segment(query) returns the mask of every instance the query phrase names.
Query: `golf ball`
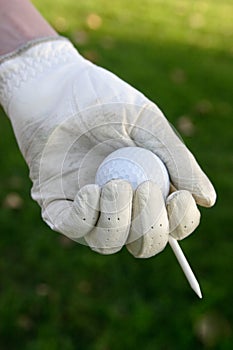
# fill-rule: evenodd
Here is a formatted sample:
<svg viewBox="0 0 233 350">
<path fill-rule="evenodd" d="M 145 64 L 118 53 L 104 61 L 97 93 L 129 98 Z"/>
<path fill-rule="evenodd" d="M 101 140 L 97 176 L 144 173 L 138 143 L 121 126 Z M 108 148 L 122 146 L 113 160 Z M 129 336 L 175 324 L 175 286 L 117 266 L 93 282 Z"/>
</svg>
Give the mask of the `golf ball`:
<svg viewBox="0 0 233 350">
<path fill-rule="evenodd" d="M 124 179 L 131 183 L 133 190 L 137 188 L 139 184 L 145 181 L 150 180 L 156 183 L 160 188 L 165 199 L 168 195 L 170 184 L 168 173 L 165 166 L 158 156 L 146 149 L 138 147 L 125 147 L 116 150 L 106 157 L 97 170 L 95 181 L 98 185 L 102 186 L 109 181 L 113 179 Z"/>
</svg>

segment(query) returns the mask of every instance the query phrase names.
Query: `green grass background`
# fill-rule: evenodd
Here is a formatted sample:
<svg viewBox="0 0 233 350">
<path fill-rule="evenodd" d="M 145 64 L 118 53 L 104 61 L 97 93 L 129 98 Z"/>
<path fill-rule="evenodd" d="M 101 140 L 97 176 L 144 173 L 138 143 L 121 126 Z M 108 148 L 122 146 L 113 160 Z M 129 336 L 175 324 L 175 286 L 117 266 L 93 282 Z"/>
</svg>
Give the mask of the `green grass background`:
<svg viewBox="0 0 233 350">
<path fill-rule="evenodd" d="M 189 0 L 115 0 L 34 0 L 35 4 L 48 21 L 62 34 L 69 37 L 83 55 L 115 73 L 141 91 L 158 104 L 177 129 L 215 185 L 218 195 L 217 205 L 211 209 L 201 209 L 202 219 L 200 226 L 192 236 L 182 242 L 182 247 L 189 259 L 200 282 L 204 296 L 203 300 L 199 300 L 190 288 L 169 248 L 156 257 L 146 260 L 136 260 L 124 249 L 114 256 L 101 256 L 80 245 L 67 240 L 60 235 L 51 231 L 41 220 L 39 207 L 30 198 L 30 184 L 27 167 L 18 149 L 9 121 L 0 110 L 1 133 L 0 142 L 0 231 L 0 350 L 96 350 L 141 349 L 145 350 L 216 349 L 232 349 L 233 340 L 232 273 L 232 237 L 233 215 L 232 211 L 233 137 L 232 129 L 233 31 L 233 2 L 229 0 Z M 20 200 L 15 210 L 9 203 L 9 196 L 15 192 Z M 99 15 L 95 29 L 90 29 L 93 25 L 93 13 Z"/>
</svg>

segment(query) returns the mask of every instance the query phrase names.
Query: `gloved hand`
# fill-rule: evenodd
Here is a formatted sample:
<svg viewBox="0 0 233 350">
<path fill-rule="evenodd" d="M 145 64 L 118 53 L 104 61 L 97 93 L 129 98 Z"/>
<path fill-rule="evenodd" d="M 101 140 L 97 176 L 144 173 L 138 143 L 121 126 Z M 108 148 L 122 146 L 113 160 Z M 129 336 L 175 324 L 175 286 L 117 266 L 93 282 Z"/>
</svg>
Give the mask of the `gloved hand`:
<svg viewBox="0 0 233 350">
<path fill-rule="evenodd" d="M 0 101 L 11 121 L 21 151 L 30 169 L 30 176 L 33 183 L 32 196 L 42 208 L 42 217 L 51 228 L 66 235 L 72 239 L 88 245 L 95 251 L 105 254 L 116 253 L 126 244 L 129 251 L 136 257 L 150 257 L 163 250 L 168 240 L 169 233 L 179 240 L 186 237 L 198 226 L 200 217 L 196 204 L 209 207 L 214 204 L 216 196 L 213 186 L 200 168 L 193 156 L 173 131 L 168 122 L 156 105 L 135 89 L 111 73 L 93 64 L 82 57 L 67 39 L 57 37 L 56 40 L 49 40 L 33 43 L 3 58 L 0 67 Z M 101 189 L 94 182 L 96 170 L 105 157 L 118 148 L 128 146 L 139 146 L 150 150 L 160 157 L 167 167 L 175 193 L 171 193 L 165 204 L 160 190 L 157 185 L 151 182 L 143 182 L 134 193 L 130 184 L 122 180 L 112 180 Z"/>
</svg>

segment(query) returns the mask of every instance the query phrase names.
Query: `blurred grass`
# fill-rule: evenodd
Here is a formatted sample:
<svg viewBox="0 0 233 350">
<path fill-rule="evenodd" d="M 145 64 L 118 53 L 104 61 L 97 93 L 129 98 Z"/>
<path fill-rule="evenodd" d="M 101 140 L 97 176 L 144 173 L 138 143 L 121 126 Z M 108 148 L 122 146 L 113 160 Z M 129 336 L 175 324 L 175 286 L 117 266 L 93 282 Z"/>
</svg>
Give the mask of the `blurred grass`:
<svg viewBox="0 0 233 350">
<path fill-rule="evenodd" d="M 232 278 L 232 175 L 233 171 L 232 104 L 233 53 L 232 42 L 233 27 L 232 23 L 233 3 L 229 0 L 218 1 L 148 0 L 120 0 L 113 2 L 105 0 L 56 0 L 34 0 L 35 4 L 45 17 L 61 34 L 69 37 L 83 55 L 112 71 L 137 88 L 158 104 L 177 129 L 215 185 L 218 193 L 218 202 L 213 209 L 202 209 L 202 222 L 196 233 L 181 243 L 200 281 L 204 296 L 203 300 L 198 300 L 188 285 L 169 248 L 157 257 L 147 260 L 136 260 L 124 250 L 114 256 L 100 256 L 92 252 L 86 247 L 78 245 L 53 232 L 41 221 L 39 208 L 30 198 L 30 182 L 28 178 L 28 170 L 18 150 L 10 124 L 4 113 L 0 112 L 2 136 L 0 140 L 0 197 L 1 249 L 0 272 L 0 350 L 63 350 L 174 349 L 231 349 L 233 341 Z"/>
</svg>

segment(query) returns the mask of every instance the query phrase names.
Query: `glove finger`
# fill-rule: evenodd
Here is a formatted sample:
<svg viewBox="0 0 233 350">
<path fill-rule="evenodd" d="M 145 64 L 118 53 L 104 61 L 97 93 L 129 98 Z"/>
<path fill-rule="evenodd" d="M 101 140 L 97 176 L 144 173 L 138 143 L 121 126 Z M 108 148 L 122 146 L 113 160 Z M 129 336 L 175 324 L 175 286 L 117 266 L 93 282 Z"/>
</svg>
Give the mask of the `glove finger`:
<svg viewBox="0 0 233 350">
<path fill-rule="evenodd" d="M 148 103 L 139 114 L 130 135 L 137 145 L 148 149 L 155 153 L 164 163 L 168 169 L 171 181 L 177 190 L 186 190 L 192 193 L 197 203 L 203 206 L 208 207 L 212 206 L 215 202 L 216 198 L 216 194 L 213 186 L 205 174 L 201 169 L 194 157 L 177 135 L 173 130 L 167 120 L 159 109 L 153 104 Z"/>
<path fill-rule="evenodd" d="M 166 202 L 170 228 L 169 229 L 170 233 L 175 239 L 179 240 L 184 238 L 191 234 L 196 228 L 199 224 L 200 220 L 200 213 L 195 202 L 195 201 L 190 192 L 183 190 L 174 192 L 168 197 Z"/>
<path fill-rule="evenodd" d="M 78 241 L 80 237 L 84 236 L 93 229 L 98 219 L 99 213 L 99 206 L 100 192 L 101 190 L 99 186 L 94 184 L 90 184 L 81 188 L 75 197 L 74 201 L 64 200 L 57 200 L 50 203 L 42 213 L 43 218 L 50 227 L 54 230 L 64 234 L 70 238 Z"/>
<path fill-rule="evenodd" d="M 169 226 L 167 214 L 163 196 L 159 187 L 154 183 L 150 181 L 146 181 L 139 185 L 135 192 L 133 202 L 133 217 L 129 236 L 127 242 L 127 248 L 131 254 L 138 258 L 148 258 L 157 254 L 165 248 L 168 240 Z"/>
<path fill-rule="evenodd" d="M 85 240 L 92 250 L 102 254 L 112 254 L 117 252 L 124 246 L 128 236 L 131 220 L 131 215 L 133 191 L 131 185 L 127 181 L 121 180 L 111 180 L 103 186 L 100 198 L 100 216 L 95 228 L 85 236 Z"/>
</svg>

